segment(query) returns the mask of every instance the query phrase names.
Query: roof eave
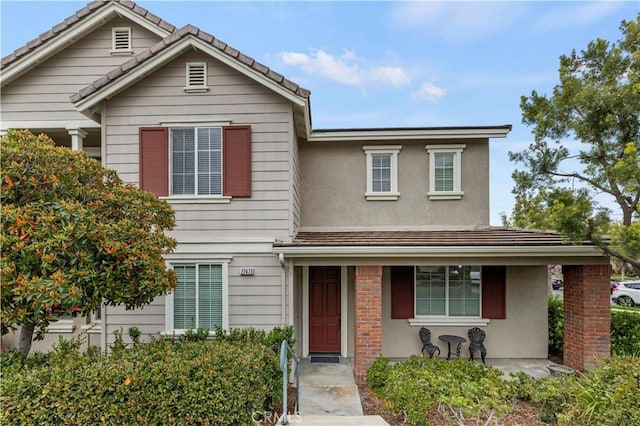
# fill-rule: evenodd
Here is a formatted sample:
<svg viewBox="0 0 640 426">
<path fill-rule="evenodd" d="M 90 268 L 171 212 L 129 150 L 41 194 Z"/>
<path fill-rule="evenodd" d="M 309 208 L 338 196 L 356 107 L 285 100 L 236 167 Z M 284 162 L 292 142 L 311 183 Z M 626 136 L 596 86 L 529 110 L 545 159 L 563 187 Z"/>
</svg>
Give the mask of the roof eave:
<svg viewBox="0 0 640 426">
<path fill-rule="evenodd" d="M 594 246 L 574 246 L 570 245 L 550 246 L 284 246 L 276 246 L 272 249 L 275 254 L 282 254 L 287 258 L 311 257 L 328 258 L 361 257 L 365 258 L 376 257 L 394 258 L 403 257 L 443 258 L 453 256 L 462 258 L 497 257 L 521 258 L 536 257 L 580 257 L 609 259 L 601 250 Z"/>
<path fill-rule="evenodd" d="M 352 129 L 348 129 L 313 131 L 309 138 L 310 142 L 360 141 L 412 140 L 442 139 L 481 138 L 505 138 L 512 129 L 512 125 L 502 125 L 498 126 L 459 127 L 437 128 L 412 128 Z"/>
<path fill-rule="evenodd" d="M 154 24 L 132 10 L 116 2 L 109 2 L 92 14 L 46 43 L 40 48 L 38 48 L 6 66 L 0 73 L 0 86 L 4 86 L 35 66 L 45 61 L 60 51 L 66 46 L 75 42 L 80 38 L 94 29 L 98 25 L 105 23 L 116 16 L 124 16 L 139 25 L 163 38 L 171 33 L 167 30 Z"/>
</svg>

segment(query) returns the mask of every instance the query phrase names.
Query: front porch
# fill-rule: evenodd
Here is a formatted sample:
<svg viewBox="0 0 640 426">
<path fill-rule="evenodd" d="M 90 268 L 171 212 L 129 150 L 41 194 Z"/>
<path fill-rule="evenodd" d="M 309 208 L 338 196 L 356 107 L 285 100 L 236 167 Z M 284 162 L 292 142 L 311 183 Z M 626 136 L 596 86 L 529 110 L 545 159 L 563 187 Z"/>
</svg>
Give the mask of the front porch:
<svg viewBox="0 0 640 426">
<path fill-rule="evenodd" d="M 518 231 L 497 232 L 493 229 L 489 232 L 476 231 L 471 236 L 465 231 L 447 233 L 454 243 L 433 237 L 438 232 L 410 233 L 389 233 L 386 246 L 354 245 L 354 232 L 340 243 L 332 232 L 333 243 L 329 244 L 320 236 L 314 242 L 307 232 L 299 243 L 281 244 L 273 248 L 289 262 L 289 294 L 301 357 L 306 357 L 311 353 L 333 353 L 352 360 L 356 382 L 364 383 L 367 369 L 380 356 L 399 358 L 422 353 L 418 330 L 423 326 L 431 329 L 433 342 L 446 357 L 447 345 L 438 339 L 439 335 L 450 334 L 466 337 L 470 328 L 479 327 L 486 331 L 486 346 L 489 359 L 507 360 L 497 362 L 508 370 L 530 365 L 536 376 L 546 375 L 548 332 L 548 281 L 546 264 L 565 263 L 565 365 L 583 371 L 598 358 L 609 355 L 609 282 L 610 268 L 607 257 L 592 246 L 565 246 L 559 236 Z M 468 357 L 468 341 L 462 346 L 461 357 Z M 398 234 L 406 238 L 399 242 Z"/>
</svg>

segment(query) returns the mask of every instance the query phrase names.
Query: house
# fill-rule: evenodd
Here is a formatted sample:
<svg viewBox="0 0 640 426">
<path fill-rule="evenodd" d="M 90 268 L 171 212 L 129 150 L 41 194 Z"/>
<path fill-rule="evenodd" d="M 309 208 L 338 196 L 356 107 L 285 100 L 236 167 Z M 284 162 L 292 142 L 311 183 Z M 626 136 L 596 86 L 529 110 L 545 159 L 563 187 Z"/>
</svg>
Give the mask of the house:
<svg viewBox="0 0 640 426">
<path fill-rule="evenodd" d="M 189 25 L 179 29 L 130 1 L 122 1 L 93 2 L 1 61 L 1 130 L 21 127 L 48 134 L 61 145 L 86 151 L 126 179 L 166 200 L 176 209 L 178 247 L 165 261 L 179 275 L 176 291 L 139 310 L 128 311 L 121 307 L 103 307 L 93 318 L 61 319 L 49 332 L 71 335 L 86 327 L 94 343 L 106 348 L 114 341 L 115 333 L 136 325 L 146 338 L 159 334 L 174 335 L 196 327 L 254 327 L 266 329 L 287 324 L 295 325 L 299 354 L 334 353 L 353 359 L 358 381 L 377 356 L 402 357 L 421 352 L 418 330 L 425 325 L 434 334 L 464 335 L 475 325 L 487 331 L 486 345 L 490 358 L 547 358 L 547 264 L 563 264 L 565 281 L 565 364 L 582 369 L 609 352 L 609 259 L 591 244 L 567 245 L 557 235 L 489 226 L 489 142 L 508 135 L 511 125 L 409 128 L 312 129 L 309 91 L 198 28 Z M 445 351 L 444 341 L 433 340 Z"/>
</svg>

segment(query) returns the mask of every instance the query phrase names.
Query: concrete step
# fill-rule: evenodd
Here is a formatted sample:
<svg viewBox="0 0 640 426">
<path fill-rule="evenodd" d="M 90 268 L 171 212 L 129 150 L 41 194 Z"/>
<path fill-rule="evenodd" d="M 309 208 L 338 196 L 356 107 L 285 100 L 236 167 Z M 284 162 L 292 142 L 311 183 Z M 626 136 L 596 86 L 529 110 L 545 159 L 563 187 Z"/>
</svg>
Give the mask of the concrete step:
<svg viewBox="0 0 640 426">
<path fill-rule="evenodd" d="M 390 426 L 381 416 L 346 416 L 302 415 L 291 415 L 288 419 L 289 425 L 294 426 L 302 425 L 303 426 Z M 277 423 L 280 425 L 283 423 Z"/>
</svg>

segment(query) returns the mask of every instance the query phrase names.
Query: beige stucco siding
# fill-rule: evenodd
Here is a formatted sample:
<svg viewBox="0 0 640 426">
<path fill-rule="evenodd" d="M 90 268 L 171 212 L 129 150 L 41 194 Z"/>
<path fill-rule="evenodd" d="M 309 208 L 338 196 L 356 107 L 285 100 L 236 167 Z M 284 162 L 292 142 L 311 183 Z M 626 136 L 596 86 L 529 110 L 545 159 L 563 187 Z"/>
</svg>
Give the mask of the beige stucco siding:
<svg viewBox="0 0 640 426">
<path fill-rule="evenodd" d="M 64 127 L 64 122 L 81 120 L 86 121 L 86 117 L 78 112 L 69 99 L 71 95 L 106 74 L 117 66 L 131 59 L 133 55 L 111 55 L 112 27 L 131 27 L 133 53 L 137 54 L 159 41 L 159 37 L 145 29 L 124 19 L 118 18 L 110 21 L 44 62 L 2 88 L 1 103 L 3 122 L 25 121 L 61 121 L 61 127 Z"/>
<path fill-rule="evenodd" d="M 128 182 L 139 183 L 139 156 L 138 127 L 168 125 L 165 123 L 227 122 L 233 125 L 252 125 L 252 196 L 247 198 L 233 198 L 229 204 L 200 203 L 186 204 L 175 204 L 177 226 L 172 235 L 180 241 L 197 240 L 215 241 L 223 239 L 287 239 L 290 234 L 290 151 L 293 144 L 292 107 L 286 100 L 229 67 L 200 52 L 190 51 L 177 58 L 107 102 L 103 112 L 103 119 L 106 126 L 106 166 L 117 170 L 120 176 Z M 207 61 L 209 91 L 205 93 L 185 93 L 185 63 Z"/>
<path fill-rule="evenodd" d="M 425 142 L 408 141 L 386 142 L 387 145 L 402 145 L 398 158 L 398 188 L 400 195 L 396 201 L 369 201 L 365 199 L 366 183 L 366 157 L 362 146 L 374 144 L 369 142 L 313 143 L 303 143 L 301 151 L 302 187 L 302 226 L 306 228 L 373 228 L 386 229 L 395 227 L 410 228 L 443 228 L 470 227 L 489 224 L 489 169 L 488 142 L 484 140 L 433 140 L 428 143 L 435 145 L 449 143 L 467 145 L 462 154 L 462 188 L 464 195 L 461 200 L 429 200 L 427 196 L 428 188 L 428 156 Z"/>
<path fill-rule="evenodd" d="M 547 303 L 547 266 L 508 266 L 507 271 L 507 297 L 506 302 L 507 318 L 503 320 L 491 320 L 487 327 L 481 327 L 488 333 L 485 342 L 488 358 L 547 358 Z M 422 345 L 418 335 L 419 327 L 410 326 L 406 319 L 391 319 L 391 292 L 389 268 L 384 268 L 383 287 L 383 341 L 382 352 L 385 357 L 406 357 L 413 354 L 420 354 Z M 452 334 L 466 337 L 469 326 L 427 326 L 432 332 L 432 342 L 440 347 L 442 356 L 447 356 L 447 345 L 437 339 L 440 334 Z M 462 345 L 461 356 L 469 357 L 468 342 Z"/>
</svg>

